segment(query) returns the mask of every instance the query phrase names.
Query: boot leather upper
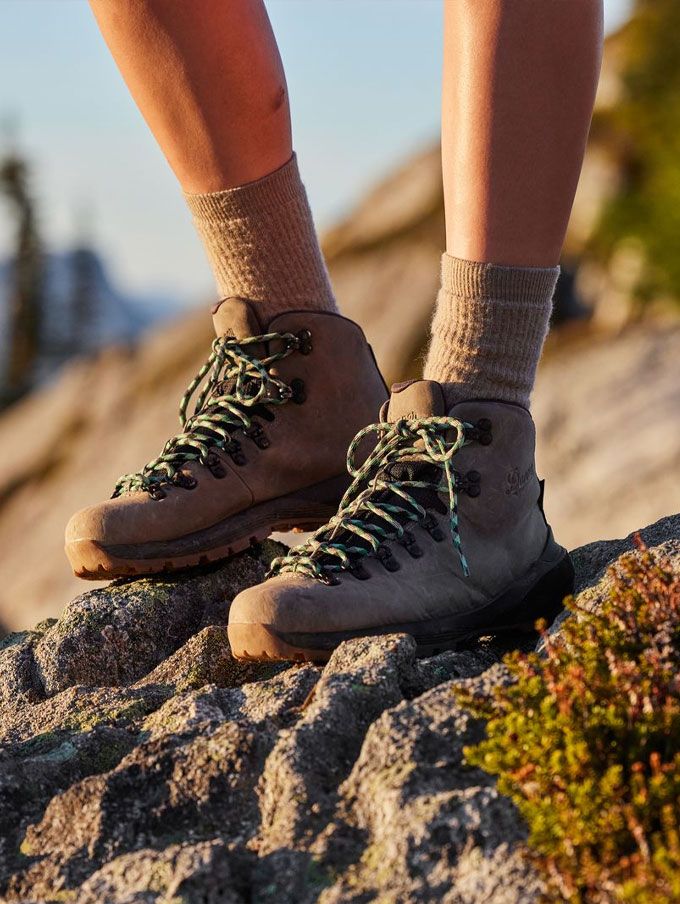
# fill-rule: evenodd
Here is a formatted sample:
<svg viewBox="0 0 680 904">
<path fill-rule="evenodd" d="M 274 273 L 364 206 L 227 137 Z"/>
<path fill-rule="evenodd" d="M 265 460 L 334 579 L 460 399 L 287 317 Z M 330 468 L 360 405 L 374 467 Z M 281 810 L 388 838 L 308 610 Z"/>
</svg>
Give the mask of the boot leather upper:
<svg viewBox="0 0 680 904">
<path fill-rule="evenodd" d="M 66 527 L 66 541 L 89 539 L 112 545 L 167 540 L 206 528 L 257 503 L 278 497 L 345 473 L 346 449 L 353 435 L 373 419 L 388 394 L 360 326 L 337 314 L 306 311 L 287 312 L 276 317 L 265 329 L 258 319 L 253 305 L 243 299 L 227 299 L 213 310 L 216 335 L 230 334 L 242 338 L 272 332 L 297 334 L 303 328 L 311 332 L 311 350 L 307 355 L 297 351 L 273 365 L 270 372 L 288 383 L 295 378 L 304 382 L 305 399 L 302 405 L 290 400 L 283 405 L 271 407 L 276 419 L 260 422 L 271 445 L 263 450 L 240 431 L 234 431 L 247 461 L 238 466 L 226 452 L 217 452 L 226 476 L 217 479 L 209 469 L 196 462 L 187 463 L 181 470 L 198 481 L 193 489 L 164 485 L 165 498 L 156 500 L 143 491 L 127 493 L 77 512 Z"/>
<path fill-rule="evenodd" d="M 446 616 L 454 610 L 460 613 L 483 606 L 528 571 L 544 550 L 550 533 L 539 505 L 540 487 L 534 468 L 535 430 L 531 415 L 520 406 L 492 401 L 469 401 L 454 406 L 447 414 L 473 424 L 483 417 L 491 421 L 492 442 L 487 446 L 474 442 L 461 448 L 452 458 L 453 468 L 462 475 L 474 470 L 480 474 L 480 495 L 474 498 L 459 492 L 459 532 L 470 573 L 466 578 L 450 535 L 448 515 L 433 513 L 444 537 L 437 543 L 423 527 L 408 525 L 424 555 L 414 559 L 398 541 L 388 543 L 401 568 L 390 572 L 372 555 L 361 560 L 370 577 L 362 581 L 347 571 L 336 573 L 340 583 L 330 586 L 304 574 L 285 572 L 239 594 L 231 606 L 230 624 L 266 624 L 284 632 L 331 632 L 401 624 Z M 427 380 L 395 387 L 386 414 L 389 421 L 445 414 L 444 401 L 440 386 Z"/>
</svg>

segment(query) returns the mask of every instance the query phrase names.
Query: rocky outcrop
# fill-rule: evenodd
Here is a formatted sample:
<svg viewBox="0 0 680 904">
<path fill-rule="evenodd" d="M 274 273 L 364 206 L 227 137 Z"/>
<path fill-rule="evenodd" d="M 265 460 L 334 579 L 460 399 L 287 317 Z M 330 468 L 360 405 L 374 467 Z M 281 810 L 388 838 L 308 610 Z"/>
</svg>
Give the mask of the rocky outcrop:
<svg viewBox="0 0 680 904">
<path fill-rule="evenodd" d="M 464 764 L 463 747 L 479 738 L 484 728 L 456 704 L 453 687 L 460 682 L 498 683 L 506 677 L 499 660 L 505 645 L 532 642 L 529 636 L 488 640 L 469 650 L 416 660 L 412 638 L 402 634 L 342 644 L 325 667 L 240 664 L 230 658 L 224 625 L 230 599 L 242 587 L 259 579 L 278 547 L 268 543 L 223 565 L 170 578 L 122 582 L 81 595 L 66 607 L 60 619 L 6 639 L 0 648 L 0 897 L 8 901 L 150 904 L 271 902 L 431 902 L 505 904 L 535 901 L 541 884 L 523 856 L 524 828 L 512 804 L 498 793 L 491 778 Z M 593 606 L 606 588 L 605 568 L 631 545 L 631 539 L 591 544 L 573 553 L 582 602 Z M 680 569 L 680 515 L 642 531 L 649 546 L 661 548 Z"/>
</svg>

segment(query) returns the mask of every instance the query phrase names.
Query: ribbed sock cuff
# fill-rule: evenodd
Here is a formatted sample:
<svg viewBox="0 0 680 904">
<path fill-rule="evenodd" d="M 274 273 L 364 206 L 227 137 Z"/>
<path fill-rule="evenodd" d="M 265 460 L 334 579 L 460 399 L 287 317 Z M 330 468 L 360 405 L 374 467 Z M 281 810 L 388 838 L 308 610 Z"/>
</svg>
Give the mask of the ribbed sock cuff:
<svg viewBox="0 0 680 904">
<path fill-rule="evenodd" d="M 298 203 L 301 193 L 306 198 L 305 190 L 301 180 L 296 156 L 294 153 L 290 160 L 277 170 L 255 181 L 214 193 L 200 194 L 184 193 L 185 199 L 193 216 L 198 220 L 210 223 L 219 223 L 226 219 L 249 218 L 259 214 L 266 216 L 272 206 L 279 207 Z"/>
<path fill-rule="evenodd" d="M 222 297 L 237 296 L 261 303 L 265 320 L 289 309 L 337 310 L 327 271 L 320 249 L 305 189 L 300 177 L 296 155 L 283 166 L 260 180 L 219 192 L 204 194 L 185 194 L 185 198 L 204 246 Z"/>
<path fill-rule="evenodd" d="M 552 298 L 560 268 L 525 268 L 466 261 L 445 254 L 442 259 L 442 284 L 432 325 L 432 338 L 425 369 L 426 377 L 443 383 L 449 406 L 459 401 L 477 398 L 492 398 L 528 406 L 537 366 L 548 327 L 552 306 Z"/>
<path fill-rule="evenodd" d="M 513 301 L 543 305 L 552 298 L 559 273 L 559 267 L 544 268 L 526 267 L 514 267 L 482 262 L 470 262 L 444 253 L 441 262 L 441 286 L 443 291 L 457 297 L 469 299 Z"/>
</svg>

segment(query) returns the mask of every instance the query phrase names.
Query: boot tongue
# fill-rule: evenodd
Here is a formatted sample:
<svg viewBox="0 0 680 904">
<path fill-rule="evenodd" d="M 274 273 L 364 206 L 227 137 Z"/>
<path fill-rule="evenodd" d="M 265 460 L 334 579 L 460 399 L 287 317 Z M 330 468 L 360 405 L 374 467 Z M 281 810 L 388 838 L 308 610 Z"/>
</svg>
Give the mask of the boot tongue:
<svg viewBox="0 0 680 904">
<path fill-rule="evenodd" d="M 396 384 L 391 387 L 391 394 L 387 412 L 386 421 L 393 422 L 402 419 L 411 420 L 436 416 L 442 416 L 446 414 L 446 407 L 443 392 L 439 383 L 428 380 L 414 380 Z"/>
<path fill-rule="evenodd" d="M 239 339 L 243 339 L 263 334 L 264 328 L 257 315 L 255 305 L 245 299 L 237 297 L 229 297 L 222 300 L 213 307 L 212 312 L 215 332 L 218 337 L 227 335 Z"/>
<path fill-rule="evenodd" d="M 445 414 L 445 403 L 441 386 L 436 382 L 424 380 L 414 380 L 393 385 L 386 415 L 383 407 L 381 414 L 383 421 L 393 422 L 403 419 L 412 420 Z M 407 487 L 409 493 L 422 507 L 444 513 L 446 509 L 439 497 L 436 489 L 441 469 L 439 465 L 416 453 L 407 458 L 386 463 L 377 462 L 379 476 L 398 483 L 413 481 L 423 481 L 433 484 L 428 487 Z M 403 509 L 405 500 L 388 486 L 370 497 L 378 503 L 388 503 Z M 351 545 L 366 543 L 354 534 L 342 531 L 333 535 L 335 541 L 343 541 Z M 386 521 L 373 511 L 365 515 L 366 523 L 385 526 Z M 416 448 L 423 448 L 423 442 L 419 438 L 415 443 Z M 404 520 L 405 526 L 408 527 L 408 521 Z"/>
<path fill-rule="evenodd" d="M 435 416 L 443 416 L 446 412 L 445 400 L 439 383 L 427 380 L 414 380 L 392 385 L 386 420 L 391 423 L 401 419 L 413 420 Z M 392 463 L 385 470 L 391 478 L 396 480 L 435 479 L 439 469 L 437 465 L 430 464 L 417 457 Z M 422 440 L 417 440 L 416 447 L 422 447 Z"/>
</svg>

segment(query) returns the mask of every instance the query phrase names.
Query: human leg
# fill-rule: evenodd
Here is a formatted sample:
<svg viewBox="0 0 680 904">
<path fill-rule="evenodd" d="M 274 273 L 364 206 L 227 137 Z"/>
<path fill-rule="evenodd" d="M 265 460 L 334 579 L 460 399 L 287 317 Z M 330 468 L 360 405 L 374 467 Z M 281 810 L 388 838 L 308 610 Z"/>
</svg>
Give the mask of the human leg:
<svg viewBox="0 0 680 904">
<path fill-rule="evenodd" d="M 271 579 L 238 595 L 230 611 L 229 634 L 234 654 L 244 658 L 325 659 L 339 642 L 357 636 L 402 631 L 413 635 L 422 654 L 464 645 L 485 634 L 531 627 L 537 618 L 554 616 L 572 585 L 573 571 L 567 552 L 555 542 L 542 510 L 543 491 L 534 466 L 535 429 L 527 405 L 549 317 L 559 255 L 584 150 L 599 65 L 602 5 L 596 0 L 448 0 L 446 10 L 443 141 L 448 253 L 444 256 L 443 279 L 425 375 L 429 378 L 394 387 L 382 423 L 373 429 L 378 444 L 372 457 L 352 472 L 356 479 L 332 520 L 308 542 L 275 562 Z"/>
<path fill-rule="evenodd" d="M 185 190 L 224 299 L 212 310 L 217 337 L 207 362 L 181 403 L 182 430 L 167 442 L 158 457 L 117 482 L 112 499 L 77 512 L 66 527 L 66 550 L 75 573 L 85 578 L 102 578 L 172 570 L 227 557 L 275 530 L 318 527 L 332 514 L 348 481 L 344 472 L 345 450 L 356 430 L 372 420 L 387 393 L 361 329 L 337 313 L 295 158 L 291 157 L 290 130 L 285 81 L 266 13 L 260 0 L 193 0 L 189 3 L 160 0 L 92 0 L 98 21 L 134 96 Z M 195 409 L 186 408 L 194 392 Z"/>
<path fill-rule="evenodd" d="M 243 296 L 257 305 L 264 320 L 287 309 L 337 310 L 292 147 L 289 104 L 284 69 L 262 0 L 193 0 L 189 3 L 160 0 L 90 0 L 98 24 L 133 97 L 178 178 L 203 243 L 222 297 Z"/>
</svg>

